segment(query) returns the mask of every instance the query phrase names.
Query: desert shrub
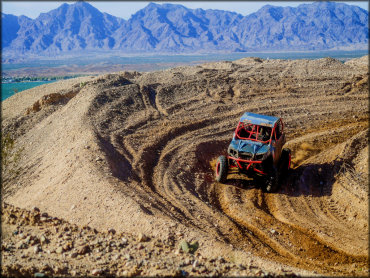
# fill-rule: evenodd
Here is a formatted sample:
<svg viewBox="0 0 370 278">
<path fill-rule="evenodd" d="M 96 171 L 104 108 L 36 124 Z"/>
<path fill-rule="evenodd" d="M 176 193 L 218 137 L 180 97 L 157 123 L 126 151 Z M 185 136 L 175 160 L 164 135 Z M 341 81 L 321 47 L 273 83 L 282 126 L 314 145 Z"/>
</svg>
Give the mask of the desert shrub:
<svg viewBox="0 0 370 278">
<path fill-rule="evenodd" d="M 23 147 L 17 148 L 15 148 L 15 139 L 8 133 L 6 134 L 1 134 L 1 161 L 2 171 L 3 177 L 8 174 L 12 175 L 14 174 L 18 174 L 16 169 L 18 164 L 24 148 Z"/>
</svg>

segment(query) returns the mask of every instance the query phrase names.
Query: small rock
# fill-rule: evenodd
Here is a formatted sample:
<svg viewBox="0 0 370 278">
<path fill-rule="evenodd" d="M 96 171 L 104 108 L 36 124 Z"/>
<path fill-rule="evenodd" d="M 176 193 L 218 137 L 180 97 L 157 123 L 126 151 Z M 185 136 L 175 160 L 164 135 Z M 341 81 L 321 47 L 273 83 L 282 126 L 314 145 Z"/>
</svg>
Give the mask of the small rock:
<svg viewBox="0 0 370 278">
<path fill-rule="evenodd" d="M 272 229 L 269 231 L 273 234 L 276 234 L 276 231 L 273 229 Z"/>
<path fill-rule="evenodd" d="M 111 246 L 109 247 L 116 247 L 116 243 L 113 241 L 112 242 L 111 241 L 109 245 Z"/>
<path fill-rule="evenodd" d="M 35 254 L 39 252 L 40 251 L 40 247 L 37 245 L 35 246 L 34 246 L 33 250 Z"/>
<path fill-rule="evenodd" d="M 91 274 L 95 276 L 98 275 L 102 274 L 103 272 L 103 270 L 101 269 L 93 269 L 91 272 Z"/>
<path fill-rule="evenodd" d="M 33 207 L 32 211 L 33 209 L 33 211 L 40 212 L 40 209 L 37 207 Z"/>
<path fill-rule="evenodd" d="M 149 240 L 149 239 L 145 234 L 141 233 L 139 233 L 137 239 L 138 242 L 145 242 Z"/>
<path fill-rule="evenodd" d="M 108 233 L 110 233 L 114 235 L 116 232 L 113 228 L 110 228 L 108 231 Z"/>
<path fill-rule="evenodd" d="M 89 252 L 90 251 L 90 247 L 88 245 L 85 245 L 78 247 L 76 251 L 77 251 L 78 254 L 83 255 Z"/>
<path fill-rule="evenodd" d="M 36 278 L 40 278 L 45 277 L 47 276 L 43 273 L 38 273 L 40 272 L 34 274 L 34 276 Z"/>
<path fill-rule="evenodd" d="M 50 271 L 51 273 L 52 269 L 50 265 L 46 263 L 46 264 L 43 265 L 41 269 L 42 272 L 46 272 Z"/>
<path fill-rule="evenodd" d="M 63 247 L 59 246 L 61 247 L 59 247 L 54 251 L 58 254 L 59 254 L 63 253 L 64 249 L 63 251 Z"/>
<path fill-rule="evenodd" d="M 264 273 L 262 270 L 259 269 L 255 271 L 255 275 L 260 276 Z"/>
<path fill-rule="evenodd" d="M 22 233 L 20 233 L 19 236 L 21 239 L 25 239 L 26 237 L 26 235 Z"/>
<path fill-rule="evenodd" d="M 40 242 L 42 243 L 46 243 L 47 240 L 45 236 L 43 234 L 40 238 Z"/>
<path fill-rule="evenodd" d="M 68 242 L 69 243 L 64 244 L 62 248 L 63 248 L 64 251 L 67 251 L 72 249 L 73 248 L 72 243 Z"/>
<path fill-rule="evenodd" d="M 241 270 L 245 270 L 246 268 L 244 265 L 240 264 L 239 263 L 238 268 Z"/>
<path fill-rule="evenodd" d="M 18 249 L 26 249 L 27 248 L 27 244 L 22 241 L 20 241 L 16 243 L 15 247 Z"/>
<path fill-rule="evenodd" d="M 202 266 L 203 267 L 200 267 L 198 271 L 199 273 L 203 273 L 207 271 L 206 267 Z"/>
<path fill-rule="evenodd" d="M 121 240 L 122 244 L 126 245 L 127 243 L 128 245 L 128 240 L 127 239 L 123 237 Z"/>
<path fill-rule="evenodd" d="M 195 268 L 199 266 L 199 264 L 198 260 L 195 260 L 192 265 L 193 268 Z"/>
<path fill-rule="evenodd" d="M 48 213 L 45 212 L 41 214 L 41 217 L 48 217 Z"/>
<path fill-rule="evenodd" d="M 75 252 L 74 252 L 70 254 L 71 259 L 72 258 L 75 258 L 79 255 Z"/>
<path fill-rule="evenodd" d="M 55 269 L 55 274 L 66 274 L 68 270 L 68 268 L 64 266 L 57 266 Z"/>
</svg>

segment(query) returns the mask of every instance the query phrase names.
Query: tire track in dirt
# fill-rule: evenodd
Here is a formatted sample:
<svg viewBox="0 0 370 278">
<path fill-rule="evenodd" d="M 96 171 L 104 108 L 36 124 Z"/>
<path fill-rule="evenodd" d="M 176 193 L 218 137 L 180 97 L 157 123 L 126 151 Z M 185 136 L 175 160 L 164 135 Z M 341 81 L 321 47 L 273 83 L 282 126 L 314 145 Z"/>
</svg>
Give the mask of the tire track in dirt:
<svg viewBox="0 0 370 278">
<path fill-rule="evenodd" d="M 365 266 L 366 256 L 357 256 L 342 250 L 321 232 L 311 227 L 319 227 L 326 233 L 334 233 L 338 235 L 349 227 L 343 223 L 348 219 L 343 215 L 333 219 L 332 214 L 336 209 L 332 202 L 328 203 L 322 189 L 318 193 L 313 184 L 318 183 L 324 189 L 320 176 L 312 172 L 324 166 L 315 166 L 311 171 L 310 164 L 327 146 L 327 136 L 336 141 L 330 142 L 331 147 L 345 142 L 358 132 L 358 127 L 364 129 L 366 125 L 356 122 L 343 125 L 333 129 L 330 123 L 323 121 L 312 125 L 312 121 L 337 113 L 336 105 L 332 101 L 347 103 L 341 114 L 347 114 L 358 98 L 348 99 L 337 95 L 319 96 L 322 100 L 320 104 L 313 104 L 318 98 L 317 93 L 310 90 L 304 99 L 294 97 L 284 89 L 270 91 L 270 95 L 260 94 L 237 98 L 240 103 L 227 112 L 213 99 L 218 97 L 219 87 L 214 94 L 207 89 L 203 99 L 196 96 L 179 101 L 173 100 L 174 104 L 169 106 L 168 99 L 163 94 L 175 94 L 178 88 L 172 84 L 168 89 L 163 88 L 154 94 L 156 106 L 144 100 L 146 108 L 161 107 L 163 116 L 153 120 L 151 125 L 136 126 L 132 131 L 139 129 L 146 131 L 152 137 L 132 158 L 131 163 L 140 183 L 150 189 L 148 193 L 157 195 L 162 205 L 163 213 L 205 233 L 216 233 L 212 224 L 222 214 L 227 216 L 225 224 L 233 227 L 231 233 L 225 226 L 222 233 L 222 239 L 236 246 L 249 246 L 245 251 L 251 251 L 251 243 L 254 250 L 254 254 L 284 263 L 288 263 L 309 269 L 320 269 L 329 273 L 345 272 L 349 264 L 355 263 Z M 249 110 L 261 113 L 287 115 L 286 123 L 289 137 L 289 127 L 303 126 L 302 135 L 293 137 L 289 144 L 293 150 L 293 160 L 302 143 L 309 142 L 313 146 L 302 159 L 296 161 L 295 180 L 290 181 L 299 201 L 286 196 L 282 197 L 262 193 L 258 188 L 252 189 L 237 187 L 216 184 L 208 178 L 203 187 L 205 196 L 200 195 L 196 190 L 197 179 L 193 174 L 197 164 L 194 154 L 198 146 L 214 140 L 216 136 L 204 134 L 223 134 L 222 139 L 226 140 L 231 138 L 233 125 L 229 119 L 237 119 L 245 110 L 246 102 Z M 283 208 L 288 212 L 294 211 L 293 216 L 280 218 L 280 212 Z M 216 215 L 203 200 L 208 200 L 215 205 Z M 221 154 L 225 149 L 212 149 L 208 149 L 215 155 Z M 207 154 L 200 163 L 208 163 L 213 158 Z M 189 120 L 189 111 L 201 113 Z M 311 126 L 299 119 L 311 118 Z M 213 111 L 212 121 L 203 117 Z M 320 202 L 313 202 L 311 194 L 316 195 Z M 216 111 L 221 112 L 222 117 L 213 116 Z M 132 136 L 124 146 L 128 147 L 132 142 Z M 286 72 L 293 71 L 292 66 L 288 66 Z M 226 101 L 224 108 L 229 107 L 230 102 Z M 193 110 L 201 106 L 206 110 Z M 325 78 L 321 78 L 324 83 L 329 83 Z M 310 129 L 319 131 L 307 133 Z M 348 116 L 343 116 L 344 120 L 348 120 Z M 208 172 L 208 177 L 212 176 L 212 172 Z M 213 75 L 207 72 L 209 78 Z M 230 97 L 235 100 L 235 94 Z M 208 192 L 215 189 L 215 193 Z M 261 72 L 255 69 L 254 73 Z M 161 103 L 166 98 L 165 104 Z"/>
<path fill-rule="evenodd" d="M 130 77 L 126 74 L 113 74 L 99 77 L 86 88 L 92 97 L 85 120 L 95 135 L 112 176 L 103 181 L 113 183 L 118 191 L 134 200 L 143 214 L 152 216 L 152 226 L 161 219 L 175 226 L 181 226 L 197 234 L 205 246 L 210 237 L 246 253 L 271 261 L 325 274 L 348 275 L 362 275 L 361 269 L 367 269 L 368 253 L 368 234 L 367 187 L 362 184 L 368 182 L 367 161 L 360 155 L 368 145 L 368 107 L 366 74 L 363 67 L 359 68 L 331 59 L 285 61 L 247 58 L 233 62 L 222 62 L 141 74 Z M 239 118 L 246 111 L 283 117 L 288 138 L 287 147 L 292 149 L 293 168 L 279 192 L 272 194 L 262 193 L 259 182 L 231 173 L 225 185 L 214 182 L 213 163 L 218 156 L 225 153 Z M 94 166 L 96 171 L 109 176 L 104 167 Z M 122 221 L 140 221 L 141 219 L 130 220 L 131 215 L 122 215 Z"/>
</svg>

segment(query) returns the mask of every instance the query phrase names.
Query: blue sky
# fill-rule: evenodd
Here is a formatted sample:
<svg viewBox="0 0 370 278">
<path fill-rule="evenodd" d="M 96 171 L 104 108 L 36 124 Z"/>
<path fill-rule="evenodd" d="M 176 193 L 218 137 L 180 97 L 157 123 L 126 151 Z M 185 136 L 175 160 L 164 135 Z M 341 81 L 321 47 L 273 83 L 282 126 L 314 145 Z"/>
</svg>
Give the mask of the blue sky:
<svg viewBox="0 0 370 278">
<path fill-rule="evenodd" d="M 288 1 L 283 2 L 277 1 L 214 1 L 170 1 L 166 2 L 152 1 L 118 1 L 114 2 L 106 1 L 87 1 L 102 12 L 105 12 L 118 17 L 129 19 L 131 15 L 148 5 L 150 2 L 163 3 L 173 3 L 180 4 L 192 9 L 200 8 L 207 9 L 218 9 L 232 11 L 245 15 L 255 12 L 263 6 L 267 4 L 278 6 L 288 6 L 295 7 L 304 3 L 312 3 L 312 1 L 302 1 L 298 2 Z M 51 1 L 45 1 L 33 2 L 29 1 L 25 2 L 19 1 L 1 1 L 2 7 L 2 12 L 7 14 L 24 15 L 35 19 L 40 13 L 47 12 L 58 7 L 64 3 L 70 4 L 75 2 Z M 360 7 L 368 11 L 368 1 L 355 1 L 347 2 L 343 1 L 343 3 L 360 6 Z"/>
</svg>

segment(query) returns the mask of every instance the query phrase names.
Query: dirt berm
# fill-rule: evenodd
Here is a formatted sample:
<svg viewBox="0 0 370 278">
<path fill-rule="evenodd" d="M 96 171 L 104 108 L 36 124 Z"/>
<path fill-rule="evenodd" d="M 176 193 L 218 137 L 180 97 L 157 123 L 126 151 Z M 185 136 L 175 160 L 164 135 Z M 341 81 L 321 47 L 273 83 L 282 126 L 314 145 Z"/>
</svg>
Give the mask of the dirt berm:
<svg viewBox="0 0 370 278">
<path fill-rule="evenodd" d="M 6 163 L 3 167 L 2 193 L 3 201 L 13 206 L 30 211 L 36 206 L 43 212 L 80 227 L 88 226 L 100 233 L 110 229 L 135 236 L 139 233 L 167 242 L 171 239 L 174 247 L 162 255 L 163 260 L 172 256 L 181 240 L 200 242 L 195 255 L 200 260 L 171 266 L 177 271 L 169 274 L 216 275 L 247 275 L 280 274 L 286 269 L 298 275 L 354 275 L 363 276 L 368 274 L 368 119 L 368 56 L 343 63 L 331 58 L 312 60 L 264 60 L 257 58 L 247 58 L 231 62 L 220 62 L 147 73 L 125 72 L 69 80 L 41 86 L 17 94 L 2 102 L 2 136 L 8 138 Z M 213 174 L 214 160 L 226 151 L 239 118 L 246 111 L 283 117 L 287 134 L 287 145 L 292 151 L 292 171 L 278 193 L 263 193 L 258 183 L 232 174 L 226 184 L 215 183 Z M 107 258 L 107 265 L 130 266 L 130 256 L 106 257 L 97 251 L 98 259 L 90 252 L 68 256 L 77 245 L 61 251 L 42 246 L 32 256 L 24 255 L 27 249 L 3 246 L 2 263 L 8 274 L 15 260 L 22 268 L 34 264 L 33 271 L 50 259 L 46 250 L 56 255 L 55 260 L 70 266 L 58 273 L 69 275 L 90 273 L 101 257 Z M 9 229 L 9 243 L 27 223 L 14 216 Z M 198 263 L 220 257 L 231 263 L 225 273 L 213 264 Z M 150 254 L 147 263 L 135 265 L 140 271 L 127 273 L 150 275 Z M 50 229 L 50 235 L 60 236 L 58 244 L 63 244 L 64 235 Z M 71 268 L 78 264 L 84 264 L 85 273 Z M 131 250 L 135 257 L 145 245 Z M 104 274 L 96 270 L 93 275 Z"/>
</svg>

